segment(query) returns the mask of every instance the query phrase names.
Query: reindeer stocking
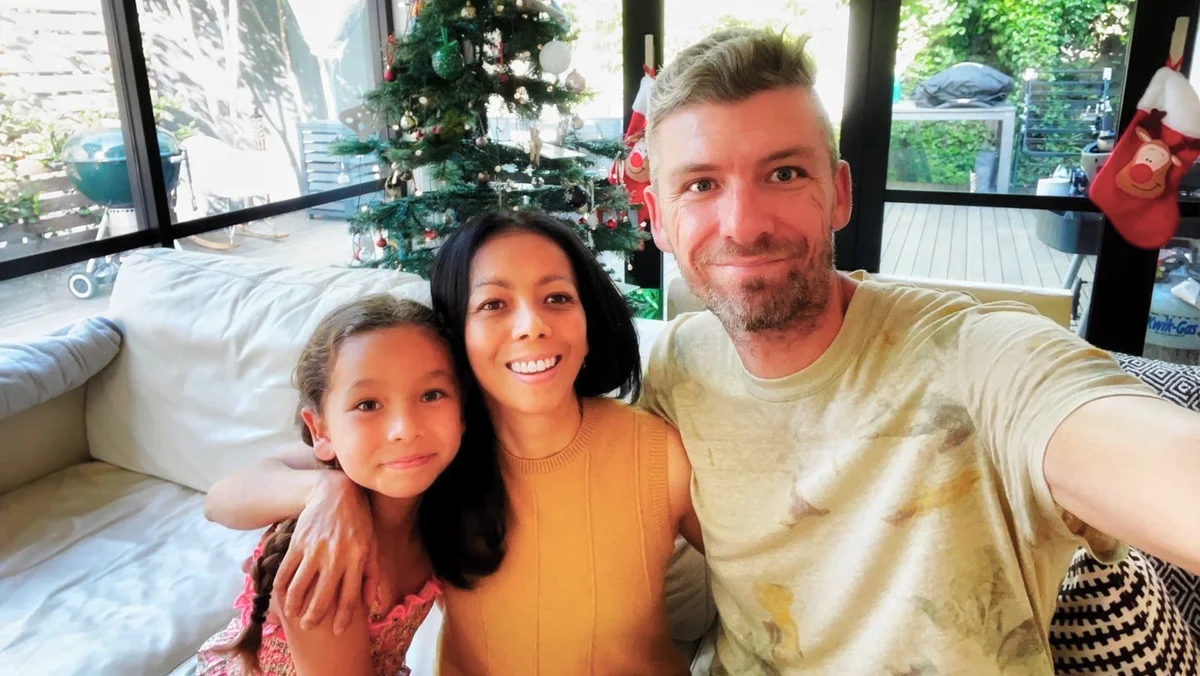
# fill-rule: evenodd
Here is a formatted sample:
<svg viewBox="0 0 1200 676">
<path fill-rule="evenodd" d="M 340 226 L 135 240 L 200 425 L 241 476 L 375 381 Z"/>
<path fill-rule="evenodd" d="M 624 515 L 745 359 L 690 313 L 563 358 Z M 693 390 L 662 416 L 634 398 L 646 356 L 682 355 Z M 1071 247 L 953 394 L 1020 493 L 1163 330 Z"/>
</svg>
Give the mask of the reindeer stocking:
<svg viewBox="0 0 1200 676">
<path fill-rule="evenodd" d="M 1171 67 L 1164 67 L 1157 72 L 1139 103 L 1136 115 L 1090 187 L 1090 198 L 1107 215 L 1121 235 L 1133 245 L 1147 249 L 1158 249 L 1169 241 L 1177 229 L 1179 217 L 1177 198 L 1178 185 L 1200 153 L 1200 99 L 1186 77 Z"/>
</svg>

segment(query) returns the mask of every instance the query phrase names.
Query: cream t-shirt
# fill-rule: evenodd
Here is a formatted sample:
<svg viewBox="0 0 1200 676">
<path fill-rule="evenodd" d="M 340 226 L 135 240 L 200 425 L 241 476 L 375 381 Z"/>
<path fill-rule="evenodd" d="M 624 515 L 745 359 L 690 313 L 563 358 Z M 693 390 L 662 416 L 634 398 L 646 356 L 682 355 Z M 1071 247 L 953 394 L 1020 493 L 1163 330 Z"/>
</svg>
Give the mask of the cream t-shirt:
<svg viewBox="0 0 1200 676">
<path fill-rule="evenodd" d="M 686 315 L 674 321 L 653 347 L 642 403 L 678 426 L 693 467 L 692 497 L 701 524 L 721 621 L 712 674 L 969 675 L 1053 673 L 1047 637 L 1058 587 L 1078 546 L 1087 546 L 1104 561 L 1122 557 L 1124 547 L 1059 510 L 1051 496 L 1041 467 L 1047 443 L 1064 417 L 1086 402 L 1114 395 L 1154 396 L 1151 390 L 1124 372 L 1104 353 L 1020 303 L 980 304 L 968 296 L 866 280 L 857 288 L 837 339 L 815 363 L 791 376 L 767 381 L 745 371 L 726 332 L 710 312 Z"/>
</svg>

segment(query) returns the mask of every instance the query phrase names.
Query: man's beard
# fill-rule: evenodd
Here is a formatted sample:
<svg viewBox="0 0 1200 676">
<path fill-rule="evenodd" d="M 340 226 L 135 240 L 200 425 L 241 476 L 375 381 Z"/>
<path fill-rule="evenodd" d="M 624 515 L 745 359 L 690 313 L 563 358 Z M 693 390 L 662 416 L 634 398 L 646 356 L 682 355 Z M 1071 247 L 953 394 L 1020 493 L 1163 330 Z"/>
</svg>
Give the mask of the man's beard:
<svg viewBox="0 0 1200 676">
<path fill-rule="evenodd" d="M 836 278 L 832 233 L 817 243 L 817 250 L 811 251 L 807 240 L 791 243 L 778 242 L 765 235 L 751 245 L 745 246 L 728 243 L 717 251 L 697 258 L 696 266 L 719 264 L 733 259 L 774 254 L 803 261 L 802 267 L 788 271 L 785 278 L 779 282 L 766 278 L 753 278 L 740 282 L 734 290 L 722 289 L 682 266 L 681 272 L 688 286 L 717 317 L 729 332 L 752 333 L 791 329 L 804 332 L 813 328 L 828 306 L 831 285 Z"/>
</svg>

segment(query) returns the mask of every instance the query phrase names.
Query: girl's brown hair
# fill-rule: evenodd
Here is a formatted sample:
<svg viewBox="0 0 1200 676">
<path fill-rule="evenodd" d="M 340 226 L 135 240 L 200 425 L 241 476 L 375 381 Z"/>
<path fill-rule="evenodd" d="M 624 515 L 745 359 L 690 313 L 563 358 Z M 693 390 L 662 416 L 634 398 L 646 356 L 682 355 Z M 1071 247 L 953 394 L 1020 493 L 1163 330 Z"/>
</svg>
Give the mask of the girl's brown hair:
<svg viewBox="0 0 1200 676">
<path fill-rule="evenodd" d="M 335 363 L 339 347 L 345 339 L 372 331 L 406 325 L 425 327 L 444 337 L 432 310 L 416 301 L 398 299 L 388 294 L 377 294 L 347 303 L 331 311 L 318 325 L 304 347 L 293 375 L 293 383 L 300 395 L 297 419 L 303 441 L 310 446 L 314 445 L 311 433 L 300 417 L 299 411 L 308 408 L 320 411 L 329 385 L 329 377 Z M 237 637 L 224 649 L 242 658 L 245 673 L 257 673 L 261 670 L 258 657 L 275 577 L 290 544 L 297 520 L 293 518 L 276 523 L 268 532 L 263 543 L 261 553 L 254 562 L 249 572 L 255 594 L 249 620 Z"/>
</svg>

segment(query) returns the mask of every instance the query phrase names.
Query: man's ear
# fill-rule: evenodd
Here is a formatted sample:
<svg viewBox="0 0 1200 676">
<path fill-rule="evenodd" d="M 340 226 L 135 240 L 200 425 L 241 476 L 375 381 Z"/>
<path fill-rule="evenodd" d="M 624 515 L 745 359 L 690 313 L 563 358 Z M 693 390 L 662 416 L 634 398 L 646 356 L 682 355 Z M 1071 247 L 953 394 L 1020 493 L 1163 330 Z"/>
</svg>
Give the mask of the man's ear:
<svg viewBox="0 0 1200 676">
<path fill-rule="evenodd" d="M 655 187 L 653 182 L 642 191 L 645 204 L 650 216 L 652 239 L 659 250 L 665 253 L 673 253 L 673 249 L 667 235 L 662 218 L 662 213 Z"/>
<path fill-rule="evenodd" d="M 849 164 L 843 160 L 839 160 L 838 165 L 834 178 L 835 203 L 834 208 L 832 228 L 835 233 L 848 225 L 852 209 L 852 187 L 851 172 Z"/>
<path fill-rule="evenodd" d="M 309 432 L 312 439 L 314 452 L 318 459 L 324 462 L 332 462 L 336 460 L 336 456 L 332 448 L 327 428 L 320 413 L 309 407 L 303 407 L 300 415 Z"/>
</svg>

